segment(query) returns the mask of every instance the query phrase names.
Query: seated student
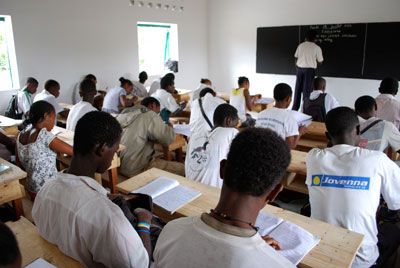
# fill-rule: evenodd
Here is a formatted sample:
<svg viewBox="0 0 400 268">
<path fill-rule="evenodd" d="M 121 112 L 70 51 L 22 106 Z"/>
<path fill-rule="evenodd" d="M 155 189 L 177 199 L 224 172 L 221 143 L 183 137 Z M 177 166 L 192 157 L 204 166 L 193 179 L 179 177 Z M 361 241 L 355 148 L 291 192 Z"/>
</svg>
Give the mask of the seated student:
<svg viewBox="0 0 400 268">
<path fill-rule="evenodd" d="M 31 199 L 34 200 L 37 193 L 41 188 L 45 182 L 56 179 L 57 175 L 56 160 L 57 153 L 62 153 L 72 155 L 73 151 L 71 146 L 57 138 L 55 135 L 50 132 L 53 128 L 55 123 L 55 114 L 54 107 L 49 103 L 45 101 L 37 101 L 32 104 L 29 115 L 28 121 L 29 125 L 18 135 L 16 144 L 18 160 L 27 173 L 26 185 L 26 189 L 30 195 Z"/>
<path fill-rule="evenodd" d="M 171 79 L 173 81 L 175 81 L 175 75 L 172 73 L 167 73 L 162 77 L 154 80 L 151 85 L 149 90 L 148 95 L 150 96 L 156 92 L 157 90 L 161 88 L 161 79 L 165 77 Z"/>
<path fill-rule="evenodd" d="M 360 147 L 383 152 L 389 145 L 395 151 L 400 151 L 400 133 L 393 123 L 380 119 L 376 117 L 377 109 L 377 105 L 375 99 L 370 96 L 362 96 L 356 100 L 355 105 L 355 111 L 359 117 L 360 123 L 360 135 L 362 139 L 360 141 Z"/>
<path fill-rule="evenodd" d="M 120 87 L 117 87 L 109 90 L 105 96 L 104 99 L 102 110 L 103 112 L 118 114 L 122 109 L 133 106 L 135 97 L 133 99 L 129 99 L 128 100 L 127 95 L 131 94 L 133 89 L 133 83 L 129 80 L 122 77 L 119 79 L 120 83 Z"/>
<path fill-rule="evenodd" d="M 148 267 L 149 258 L 143 243 L 148 247 L 150 243 L 150 238 L 147 229 L 137 233 L 120 208 L 109 199 L 106 189 L 94 180 L 95 173 L 104 173 L 111 164 L 114 155 L 118 149 L 122 131 L 117 121 L 107 113 L 95 111 L 86 114 L 78 121 L 74 138 L 74 154 L 69 168 L 66 173 L 59 173 L 56 180 L 46 183 L 38 194 L 32 210 L 32 216 L 41 236 L 51 243 L 56 244 L 61 251 L 89 267 Z M 148 226 L 152 217 L 149 212 L 142 210 L 137 215 L 138 221 Z"/>
<path fill-rule="evenodd" d="M 15 154 L 15 146 L 16 142 L 14 138 L 11 138 L 6 135 L 3 133 L 1 127 L 0 130 L 0 157 L 6 160 L 6 161 L 10 161 L 11 160 L 11 156 Z"/>
<path fill-rule="evenodd" d="M 175 94 L 175 87 L 174 80 L 173 80 L 168 76 L 166 76 L 161 79 L 161 88 L 156 90 L 157 91 L 150 96 L 153 97 L 157 99 L 160 103 L 161 114 L 160 114 L 163 119 L 164 122 L 167 123 L 169 122 L 169 118 L 170 114 L 178 114 L 183 108 L 176 101 L 172 94 Z"/>
<path fill-rule="evenodd" d="M 205 88 L 200 92 L 199 97 L 196 101 L 191 103 L 191 111 L 189 124 L 191 133 L 196 134 L 201 132 L 205 133 L 212 130 L 214 126 L 212 122 L 215 109 L 221 104 L 227 103 L 225 101 L 217 97 L 215 92 L 210 88 Z"/>
<path fill-rule="evenodd" d="M 304 113 L 312 116 L 314 121 L 325 122 L 326 113 L 330 111 L 330 110 L 339 106 L 339 104 L 335 98 L 330 94 L 325 92 L 326 88 L 326 80 L 321 77 L 315 78 L 313 83 L 314 85 L 314 89 L 311 93 L 309 99 L 307 98 L 304 99 L 303 110 Z"/>
<path fill-rule="evenodd" d="M 68 130 L 74 131 L 77 123 L 79 119 L 87 113 L 97 109 L 93 106 L 94 97 L 97 92 L 95 83 L 89 79 L 85 79 L 80 83 L 79 90 L 80 95 L 82 100 L 73 106 L 70 111 L 67 119 L 66 128 Z"/>
<path fill-rule="evenodd" d="M 187 178 L 199 182 L 215 187 L 222 188 L 222 181 L 220 177 L 220 162 L 227 157 L 230 145 L 232 141 L 239 131 L 235 128 L 238 123 L 238 119 L 237 110 L 232 106 L 228 104 L 221 104 L 216 109 L 213 116 L 214 127 L 210 132 L 202 133 L 204 132 L 195 133 L 191 136 L 188 145 L 185 163 L 185 173 Z"/>
<path fill-rule="evenodd" d="M 250 126 L 254 126 L 255 121 L 250 115 L 245 112 L 254 110 L 254 100 L 261 98 L 261 95 L 250 96 L 249 90 L 250 84 L 248 77 L 239 77 L 238 84 L 239 88 L 232 90 L 230 97 L 230 104 L 238 110 L 239 117 L 242 122 L 241 126 L 245 127 Z"/>
<path fill-rule="evenodd" d="M 210 88 L 212 87 L 212 83 L 211 80 L 204 78 L 202 78 L 200 82 L 200 84 L 197 88 L 197 89 L 192 92 L 191 91 L 190 98 L 190 103 L 191 105 L 193 101 L 197 100 L 200 96 L 199 96 L 201 91 L 206 88 Z"/>
<path fill-rule="evenodd" d="M 120 171 L 124 176 L 131 177 L 140 173 L 150 168 L 155 167 L 180 175 L 184 175 L 184 167 L 182 163 L 158 159 L 154 157 L 154 143 L 159 143 L 163 145 L 170 145 L 175 139 L 175 134 L 173 128 L 164 123 L 158 114 L 160 111 L 160 104 L 158 100 L 151 97 L 147 97 L 141 101 L 141 106 L 128 108 L 122 111 L 116 118 L 123 129 L 123 133 L 121 143 L 125 145 L 126 149 L 120 152 L 121 160 L 121 164 Z"/>
<path fill-rule="evenodd" d="M 377 117 L 388 121 L 393 123 L 397 129 L 400 129 L 400 103 L 395 97 L 397 94 L 399 86 L 399 83 L 397 79 L 388 77 L 381 81 L 379 89 L 380 95 L 376 96 L 377 110 Z"/>
<path fill-rule="evenodd" d="M 379 236 L 376 220 L 376 214 L 380 201 L 381 194 L 388 205 L 389 209 L 396 210 L 400 208 L 400 168 L 383 153 L 357 147 L 359 140 L 359 121 L 355 112 L 347 107 L 339 107 L 328 112 L 326 119 L 326 125 L 329 137 L 333 147 L 325 149 L 314 149 L 309 152 L 306 160 L 307 166 L 307 177 L 306 182 L 309 194 L 311 210 L 311 217 L 320 220 L 363 234 L 364 239 L 352 267 L 371 267 L 379 257 L 378 245 L 388 245 L 388 237 Z M 391 234 L 396 237 L 395 233 Z"/>
<path fill-rule="evenodd" d="M 60 85 L 57 81 L 53 80 L 47 80 L 44 86 L 45 88 L 44 90 L 36 95 L 33 102 L 41 101 L 45 101 L 51 104 L 54 108 L 56 114 L 60 114 L 64 117 L 68 117 L 68 111 L 65 111 L 59 104 L 57 100 L 60 94 Z"/>
<path fill-rule="evenodd" d="M 26 82 L 26 84 L 24 88 L 18 92 L 17 98 L 18 108 L 18 113 L 23 115 L 24 118 L 27 118 L 29 113 L 30 107 L 33 103 L 33 99 L 32 95 L 36 93 L 38 86 L 38 82 L 35 78 L 31 77 L 29 77 Z"/>
<path fill-rule="evenodd" d="M 170 222 L 165 226 L 158 240 L 154 254 L 155 267 L 253 267 L 295 267 L 291 262 L 280 255 L 273 247 L 279 248 L 279 243 L 267 236 L 261 237 L 255 226 L 256 219 L 260 211 L 269 202 L 273 201 L 282 189 L 281 180 L 290 162 L 290 152 L 288 147 L 282 139 L 271 130 L 258 128 L 249 128 L 239 133 L 232 142 L 227 159 L 221 162 L 220 173 L 223 183 L 219 201 L 215 209 L 196 217 L 181 218 Z"/>
<path fill-rule="evenodd" d="M 259 113 L 259 115 L 256 124 L 257 127 L 269 128 L 273 130 L 287 142 L 290 148 L 294 149 L 297 145 L 300 136 L 304 134 L 307 129 L 303 126 L 299 126 L 296 120 L 292 115 L 291 111 L 287 110 L 291 102 L 292 98 L 292 90 L 290 86 L 283 83 L 275 85 L 274 92 L 275 105 L 273 108 L 267 109 Z"/>
<path fill-rule="evenodd" d="M 80 83 L 77 83 L 74 88 L 74 91 L 72 99 L 74 104 L 78 103 L 81 99 L 80 90 Z M 97 84 L 97 79 L 95 75 L 92 74 L 88 74 L 83 77 L 82 81 L 86 79 L 88 79 L 92 81 L 95 85 L 95 89 Z"/>
<path fill-rule="evenodd" d="M 139 73 L 139 81 L 134 81 L 133 84 L 133 94 L 136 96 L 141 98 L 148 97 L 148 95 L 149 95 L 145 86 L 144 85 L 148 77 L 147 73 L 145 71 L 141 71 L 143 72 Z"/>
<path fill-rule="evenodd" d="M 18 243 L 15 236 L 12 231 L 8 226 L 1 222 L 0 223 L 0 253 L 1 251 L 0 258 L 0 267 L 9 268 L 22 268 L 22 258 Z"/>
</svg>

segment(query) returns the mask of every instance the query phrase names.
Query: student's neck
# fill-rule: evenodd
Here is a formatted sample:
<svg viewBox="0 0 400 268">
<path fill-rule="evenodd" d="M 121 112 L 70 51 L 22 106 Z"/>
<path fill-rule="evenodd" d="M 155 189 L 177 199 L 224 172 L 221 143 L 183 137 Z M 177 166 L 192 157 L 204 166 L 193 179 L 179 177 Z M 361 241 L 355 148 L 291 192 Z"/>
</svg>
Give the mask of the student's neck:
<svg viewBox="0 0 400 268">
<path fill-rule="evenodd" d="M 354 140 L 346 137 L 339 137 L 337 138 L 336 138 L 332 140 L 332 144 L 333 146 L 338 145 L 346 145 L 355 146 L 355 144 Z"/>
<path fill-rule="evenodd" d="M 287 109 L 287 107 L 285 103 L 280 102 L 276 102 L 275 105 L 276 108 L 283 109 Z"/>
<path fill-rule="evenodd" d="M 365 120 L 367 120 L 373 117 L 374 117 L 374 115 L 369 113 L 360 113 L 359 116 Z"/>
<path fill-rule="evenodd" d="M 84 176 L 88 177 L 95 178 L 96 167 L 93 163 L 93 159 L 91 159 L 87 157 L 83 157 L 79 155 L 76 155 L 72 158 L 70 166 L 67 173 L 72 174 L 78 176 Z"/>
</svg>

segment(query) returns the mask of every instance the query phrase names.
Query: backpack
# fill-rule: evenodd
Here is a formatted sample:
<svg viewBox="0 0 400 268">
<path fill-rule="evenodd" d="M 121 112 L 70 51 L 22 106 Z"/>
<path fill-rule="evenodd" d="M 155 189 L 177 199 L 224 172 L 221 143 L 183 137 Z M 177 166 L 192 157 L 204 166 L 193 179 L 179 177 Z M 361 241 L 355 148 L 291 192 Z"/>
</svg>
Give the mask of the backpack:
<svg viewBox="0 0 400 268">
<path fill-rule="evenodd" d="M 324 122 L 326 117 L 325 102 L 326 93 L 324 93 L 319 95 L 317 99 L 313 100 L 311 100 L 308 98 L 304 100 L 303 112 L 308 115 L 312 116 L 313 121 Z"/>
<path fill-rule="evenodd" d="M 17 119 L 22 119 L 23 115 L 23 113 L 18 113 L 18 94 L 16 94 L 11 97 L 11 98 L 8 106 L 5 113 L 5 116 L 10 118 Z"/>
</svg>

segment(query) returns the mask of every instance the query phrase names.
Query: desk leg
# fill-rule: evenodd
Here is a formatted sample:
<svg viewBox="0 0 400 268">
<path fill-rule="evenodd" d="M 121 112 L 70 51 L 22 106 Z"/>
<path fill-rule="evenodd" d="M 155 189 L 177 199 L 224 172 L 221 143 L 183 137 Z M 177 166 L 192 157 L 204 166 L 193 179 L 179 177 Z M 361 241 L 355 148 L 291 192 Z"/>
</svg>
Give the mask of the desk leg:
<svg viewBox="0 0 400 268">
<path fill-rule="evenodd" d="M 17 200 L 13 200 L 12 203 L 13 206 L 16 214 L 17 219 L 18 221 L 21 216 L 24 216 L 23 206 L 22 203 L 22 199 L 15 199 Z"/>
<path fill-rule="evenodd" d="M 183 152 L 182 148 L 177 148 L 179 149 L 175 150 L 176 156 L 176 161 L 183 163 L 184 162 L 183 159 Z"/>
<path fill-rule="evenodd" d="M 118 182 L 118 172 L 117 168 L 113 168 L 109 170 L 108 169 L 109 185 L 110 189 L 112 194 L 117 194 L 117 188 L 116 186 Z"/>
</svg>

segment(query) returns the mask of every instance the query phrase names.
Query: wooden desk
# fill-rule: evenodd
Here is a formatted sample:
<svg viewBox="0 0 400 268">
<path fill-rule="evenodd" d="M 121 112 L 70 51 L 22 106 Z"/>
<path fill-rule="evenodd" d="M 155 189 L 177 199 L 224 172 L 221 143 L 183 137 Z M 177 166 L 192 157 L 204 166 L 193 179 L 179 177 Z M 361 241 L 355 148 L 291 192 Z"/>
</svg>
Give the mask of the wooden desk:
<svg viewBox="0 0 400 268">
<path fill-rule="evenodd" d="M 14 222 L 7 222 L 6 224 L 9 226 L 16 236 L 22 256 L 22 265 L 23 267 L 27 265 L 37 259 L 41 258 L 54 265 L 60 268 L 67 267 L 65 268 L 84 267 L 79 262 L 69 257 L 64 254 L 54 245 L 50 243 L 45 240 L 40 236 L 36 227 L 24 217 L 21 217 L 18 221 Z"/>
<path fill-rule="evenodd" d="M 328 141 L 325 133 L 326 133 L 327 130 L 326 129 L 325 123 L 317 122 L 313 121 L 307 128 L 307 132 L 304 134 L 302 138 L 313 140 L 322 141 L 327 142 Z"/>
<path fill-rule="evenodd" d="M 164 156 L 165 160 L 169 161 L 173 161 L 173 157 L 172 153 L 175 152 L 176 156 L 176 161 L 183 163 L 184 162 L 183 155 L 183 148 L 186 144 L 186 140 L 185 139 L 182 135 L 178 134 L 177 134 L 174 142 L 167 146 L 164 146 L 160 144 L 156 144 L 154 145 L 154 149 L 158 151 L 162 151 Z"/>
<path fill-rule="evenodd" d="M 190 101 L 190 95 L 192 92 L 192 90 L 181 89 L 177 89 L 178 93 L 177 97 L 176 99 L 178 103 L 183 101 L 188 102 Z"/>
<path fill-rule="evenodd" d="M 22 170 L 18 167 L 1 158 L 0 159 L 0 163 L 6 165 L 11 168 L 0 175 L 0 205 L 11 201 L 14 207 L 15 212 L 18 219 L 23 214 L 22 199 L 25 195 L 25 191 L 23 186 L 19 182 L 19 180 L 26 178 L 27 174 Z"/>
<path fill-rule="evenodd" d="M 327 141 L 316 140 L 308 139 L 301 137 L 296 147 L 296 150 L 307 152 L 314 148 L 325 149 L 327 146 Z"/>
<path fill-rule="evenodd" d="M 306 167 L 306 162 L 307 152 L 304 152 L 296 150 L 291 150 L 291 162 L 289 166 L 287 171 L 293 173 L 304 175 L 306 175 L 307 168 Z"/>
<path fill-rule="evenodd" d="M 116 153 L 108 170 L 108 176 L 109 180 L 108 185 L 112 194 L 117 192 L 116 186 L 118 182 L 118 168 L 121 164 L 120 158 L 117 153 Z M 55 126 L 52 131 L 53 133 L 57 133 L 56 136 L 61 140 L 72 146 L 73 146 L 74 132 L 60 127 Z M 58 154 L 57 158 L 60 162 L 66 166 L 70 166 L 71 156 L 59 155 Z M 100 174 L 97 176 L 97 181 L 102 185 L 102 180 Z M 126 149 L 126 147 L 120 144 L 118 152 Z"/>
<path fill-rule="evenodd" d="M 70 110 L 74 105 L 73 104 L 63 103 L 59 103 L 59 104 L 63 109 Z"/>
<path fill-rule="evenodd" d="M 275 102 L 274 99 L 270 98 L 262 98 L 254 102 L 254 111 L 256 112 L 260 112 L 266 109 L 272 108 L 273 107 Z"/>
<path fill-rule="evenodd" d="M 363 235 L 320 221 L 305 217 L 301 215 L 268 205 L 262 210 L 298 225 L 321 238 L 320 243 L 303 259 L 299 265 L 301 267 L 321 267 L 325 268 L 332 267 L 349 267 L 353 260 L 357 251 L 361 244 Z M 158 207 L 154 205 L 156 215 L 167 221 L 180 217 L 193 216 L 197 216 L 204 212 L 209 212 L 209 210 L 215 207 L 219 199 L 220 191 L 219 189 L 192 181 L 180 176 L 157 169 L 153 168 L 117 185 L 119 191 L 126 194 L 145 185 L 160 176 L 166 176 L 178 180 L 180 184 L 200 191 L 203 194 L 198 198 L 183 207 L 171 216 L 164 212 Z"/>
<path fill-rule="evenodd" d="M 10 136 L 16 137 L 18 134 L 19 133 L 18 126 L 22 124 L 23 122 L 23 120 L 17 120 L 4 116 L 0 115 L 0 128 L 2 128 L 5 134 L 5 135 Z"/>
</svg>

